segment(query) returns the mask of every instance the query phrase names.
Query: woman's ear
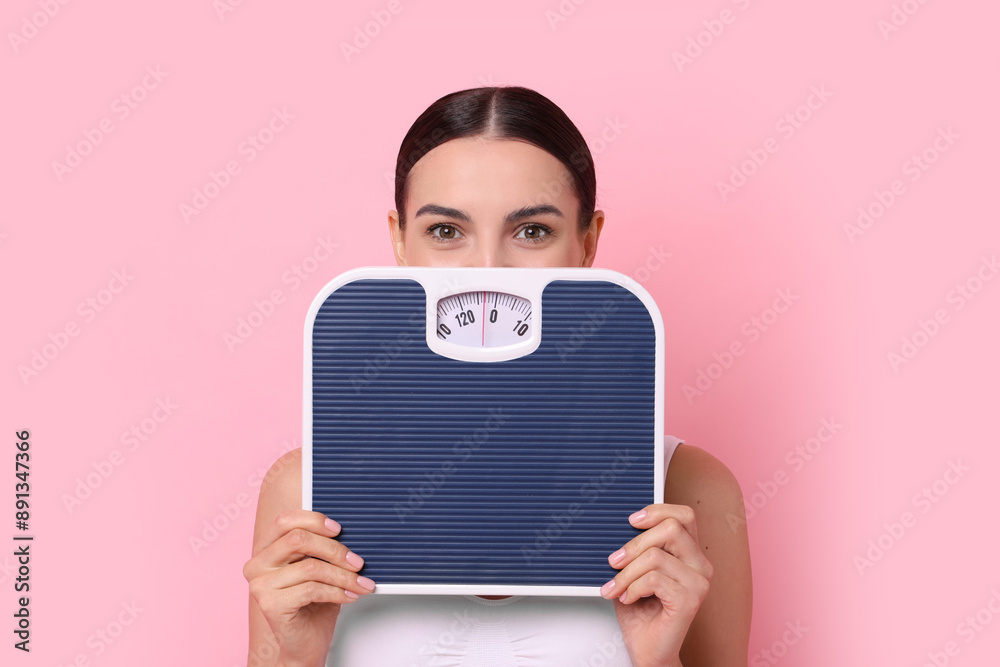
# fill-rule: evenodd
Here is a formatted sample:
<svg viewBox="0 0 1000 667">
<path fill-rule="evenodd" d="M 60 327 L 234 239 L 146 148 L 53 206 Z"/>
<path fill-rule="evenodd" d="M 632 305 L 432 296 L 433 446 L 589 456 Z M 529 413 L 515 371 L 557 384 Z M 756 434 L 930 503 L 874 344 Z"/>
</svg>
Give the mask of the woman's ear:
<svg viewBox="0 0 1000 667">
<path fill-rule="evenodd" d="M 596 257 L 597 248 L 600 236 L 605 220 L 605 216 L 603 210 L 597 210 L 594 213 L 589 227 L 583 236 L 584 256 L 582 260 L 581 266 L 586 267 L 591 267 Z"/>
<path fill-rule="evenodd" d="M 398 214 L 395 210 L 388 211 L 388 219 L 390 236 L 393 247 L 396 262 L 398 266 L 406 266 L 405 251 L 405 245 L 403 237 L 403 230 L 400 230 Z"/>
</svg>

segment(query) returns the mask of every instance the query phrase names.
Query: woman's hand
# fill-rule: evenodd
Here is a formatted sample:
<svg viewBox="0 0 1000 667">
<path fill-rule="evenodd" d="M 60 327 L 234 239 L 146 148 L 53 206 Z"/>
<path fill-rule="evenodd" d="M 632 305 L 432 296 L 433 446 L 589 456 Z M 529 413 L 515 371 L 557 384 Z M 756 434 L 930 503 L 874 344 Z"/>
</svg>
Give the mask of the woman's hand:
<svg viewBox="0 0 1000 667">
<path fill-rule="evenodd" d="M 615 600 L 616 614 L 623 633 L 624 642 L 635 667 L 680 665 L 679 652 L 689 627 L 708 592 L 713 573 L 713 566 L 702 553 L 698 540 L 694 511 L 686 505 L 652 504 L 628 517 L 632 526 L 645 530 L 608 558 L 611 566 L 622 571 L 601 588 L 602 597 Z"/>
<path fill-rule="evenodd" d="M 363 560 L 332 538 L 340 533 L 341 526 L 320 513 L 298 509 L 282 511 L 266 527 L 260 536 L 252 557 L 244 566 L 244 575 L 249 583 L 250 593 L 264 616 L 279 646 L 278 665 L 314 666 L 324 664 L 331 642 L 340 605 L 352 601 L 374 589 L 374 581 L 356 574 L 363 564 Z"/>
</svg>

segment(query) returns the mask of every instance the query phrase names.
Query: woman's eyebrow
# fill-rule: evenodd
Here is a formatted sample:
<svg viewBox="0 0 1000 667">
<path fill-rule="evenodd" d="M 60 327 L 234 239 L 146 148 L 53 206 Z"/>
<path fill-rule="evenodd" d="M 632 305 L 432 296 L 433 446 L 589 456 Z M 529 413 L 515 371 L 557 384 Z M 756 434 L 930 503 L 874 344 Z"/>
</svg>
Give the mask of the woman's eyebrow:
<svg viewBox="0 0 1000 667">
<path fill-rule="evenodd" d="M 540 204 L 540 205 L 525 207 L 511 212 L 506 216 L 505 221 L 507 225 L 515 223 L 523 219 L 548 214 L 553 214 L 559 217 L 564 217 L 562 212 L 556 207 L 550 204 Z"/>
<path fill-rule="evenodd" d="M 466 222 L 471 222 L 470 216 L 463 211 L 456 209 L 433 204 L 427 204 L 420 208 L 416 213 L 414 218 L 419 217 L 426 214 L 431 215 L 437 215 L 457 219 Z"/>
<path fill-rule="evenodd" d="M 507 214 L 505 218 L 505 224 L 509 225 L 524 219 L 546 214 L 551 214 L 561 217 L 565 217 L 560 209 L 550 204 L 541 204 L 534 206 L 523 207 Z M 415 218 L 425 214 L 442 216 L 460 220 L 467 223 L 471 222 L 471 217 L 465 212 L 458 209 L 432 204 L 428 204 L 421 207 L 415 214 Z"/>
</svg>

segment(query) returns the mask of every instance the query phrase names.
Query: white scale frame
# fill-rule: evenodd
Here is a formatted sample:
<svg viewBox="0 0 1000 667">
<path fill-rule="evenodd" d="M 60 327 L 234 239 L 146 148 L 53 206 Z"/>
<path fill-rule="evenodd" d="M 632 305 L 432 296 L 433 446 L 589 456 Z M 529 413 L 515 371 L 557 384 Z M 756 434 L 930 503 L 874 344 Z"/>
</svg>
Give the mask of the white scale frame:
<svg viewBox="0 0 1000 667">
<path fill-rule="evenodd" d="M 305 320 L 304 341 L 302 480 L 302 508 L 312 510 L 312 350 L 313 328 L 317 314 L 328 297 L 340 287 L 359 280 L 376 279 L 417 281 L 426 293 L 426 343 L 431 350 L 442 356 L 458 360 L 483 363 L 500 362 L 525 356 L 538 349 L 544 329 L 542 293 L 551 281 L 603 281 L 621 286 L 637 297 L 647 309 L 652 320 L 655 334 L 655 375 L 654 480 L 664 480 L 663 442 L 664 424 L 664 345 L 662 316 L 653 298 L 638 282 L 616 271 L 596 268 L 581 268 L 389 267 L 370 266 L 353 269 L 338 276 L 325 285 L 312 301 Z M 437 337 L 437 305 L 440 300 L 462 293 L 479 291 L 501 292 L 526 299 L 531 303 L 532 321 L 528 339 L 515 345 L 479 348 L 450 343 Z M 377 584 L 374 594 L 507 595 L 601 596 L 598 586 L 498 585 L 470 584 L 391 584 Z M 663 503 L 663 483 L 654 484 L 654 503 Z"/>
</svg>

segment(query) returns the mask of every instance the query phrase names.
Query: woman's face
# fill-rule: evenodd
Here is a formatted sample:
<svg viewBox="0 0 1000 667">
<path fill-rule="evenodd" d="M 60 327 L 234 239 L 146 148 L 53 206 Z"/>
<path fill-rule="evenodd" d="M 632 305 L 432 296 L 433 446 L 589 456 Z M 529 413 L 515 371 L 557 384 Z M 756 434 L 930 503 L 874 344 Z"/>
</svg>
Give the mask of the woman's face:
<svg viewBox="0 0 1000 667">
<path fill-rule="evenodd" d="M 410 170 L 405 229 L 400 230 L 397 210 L 389 211 L 389 225 L 397 264 L 415 266 L 466 267 L 591 267 L 604 221 L 603 211 L 595 211 L 589 230 L 581 233 L 578 222 L 579 206 L 568 171 L 558 159 L 534 145 L 519 141 L 474 137 L 447 141 L 425 154 Z"/>
</svg>

